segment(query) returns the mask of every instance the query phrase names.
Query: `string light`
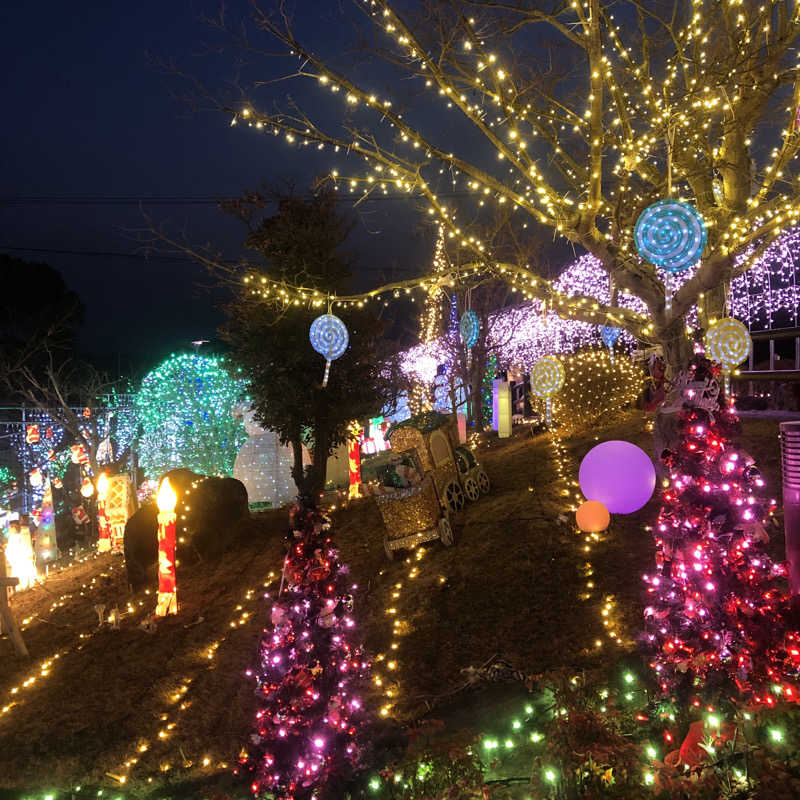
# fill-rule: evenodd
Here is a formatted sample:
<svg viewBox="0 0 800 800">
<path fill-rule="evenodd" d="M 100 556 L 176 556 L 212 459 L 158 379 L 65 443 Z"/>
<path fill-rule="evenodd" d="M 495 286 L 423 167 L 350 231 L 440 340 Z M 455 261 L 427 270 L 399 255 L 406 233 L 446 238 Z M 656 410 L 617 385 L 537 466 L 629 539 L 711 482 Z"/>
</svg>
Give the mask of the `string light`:
<svg viewBox="0 0 800 800">
<path fill-rule="evenodd" d="M 399 661 L 401 650 L 402 638 L 411 632 L 410 624 L 400 613 L 399 608 L 406 585 L 402 579 L 393 582 L 389 588 L 389 595 L 384 612 L 387 619 L 391 624 L 388 652 L 379 652 L 374 659 L 372 682 L 382 697 L 378 711 L 381 717 L 398 716 L 395 712 L 400 699 L 401 685 L 398 676 L 400 672 Z M 408 569 L 407 578 L 420 584 L 420 564 L 427 552 L 424 546 L 418 546 L 404 559 L 403 568 Z M 438 576 L 435 581 L 441 585 L 446 582 L 445 576 Z M 416 585 L 417 591 L 424 591 L 423 587 Z M 386 571 L 380 570 L 379 576 L 384 575 Z"/>
<path fill-rule="evenodd" d="M 553 425 L 561 436 L 569 436 L 578 432 L 585 432 L 598 424 L 606 417 L 619 415 L 621 409 L 632 407 L 644 388 L 645 379 L 641 366 L 624 357 L 615 359 L 607 350 L 589 350 L 561 357 L 565 378 L 562 388 L 552 398 Z M 541 411 L 542 399 L 534 395 L 531 401 Z"/>
<path fill-rule="evenodd" d="M 639 395 L 643 378 L 637 367 L 624 359 L 611 360 L 610 355 L 603 350 L 564 356 L 564 385 L 554 397 L 553 422 L 548 429 L 555 465 L 555 486 L 566 504 L 565 517 L 573 524 L 575 511 L 584 499 L 574 475 L 576 471 L 573 461 L 562 438 L 592 425 L 605 413 L 612 411 L 617 413 Z M 594 599 L 597 589 L 593 564 L 590 557 L 594 547 L 605 540 L 606 534 L 580 531 L 573 525 L 574 534 L 580 538 L 577 553 L 580 560 L 580 570 L 585 580 L 584 589 L 579 598 L 584 601 Z M 623 636 L 615 616 L 616 598 L 613 594 L 602 595 L 599 615 L 603 633 L 594 637 L 594 650 L 602 648 L 605 640 L 620 646 L 626 645 L 629 641 Z M 542 398 L 532 396 L 533 405 L 544 402 Z"/>
<path fill-rule="evenodd" d="M 525 297 L 546 300 L 556 313 L 616 326 L 606 315 L 622 315 L 626 329 L 648 342 L 655 341 L 694 304 L 697 292 L 677 293 L 674 309 L 664 314 L 665 281 L 635 253 L 633 227 L 641 209 L 654 202 L 666 182 L 677 202 L 691 201 L 707 222 L 710 258 L 700 268 L 702 283 L 719 285 L 729 272 L 725 260 L 757 244 L 747 261 L 800 218 L 799 190 L 791 176 L 800 143 L 795 100 L 779 107 L 773 147 L 766 166 L 751 179 L 753 134 L 775 104 L 765 102 L 754 112 L 749 104 L 753 91 L 776 98 L 792 70 L 763 74 L 758 53 L 762 36 L 768 36 L 777 62 L 790 55 L 797 29 L 793 15 L 776 15 L 777 0 L 731 14 L 717 5 L 702 15 L 686 14 L 684 22 L 663 21 L 672 31 L 660 58 L 638 57 L 628 45 L 618 8 L 595 14 L 585 3 L 573 3 L 537 19 L 538 25 L 551 28 L 586 64 L 587 90 L 583 95 L 556 85 L 551 92 L 529 92 L 530 81 L 511 61 L 517 34 L 499 33 L 494 44 L 486 26 L 464 16 L 438 21 L 453 32 L 435 57 L 400 12 L 384 0 L 365 0 L 364 7 L 387 42 L 386 56 L 402 77 L 414 78 L 466 127 L 475 131 L 495 160 L 463 158 L 460 137 L 449 137 L 447 149 L 426 134 L 427 122 L 418 128 L 385 95 L 336 70 L 299 41 L 292 30 L 266 19 L 261 23 L 299 64 L 296 77 L 313 79 L 321 91 L 341 99 L 343 111 L 363 117 L 361 126 L 334 130 L 293 113 L 263 112 L 249 102 L 223 110 L 254 131 L 269 133 L 295 147 L 329 148 L 367 166 L 329 172 L 335 186 L 363 198 L 395 191 L 402 196 L 417 194 L 427 202 L 429 215 L 443 224 L 449 238 L 474 258 L 462 271 L 488 273 L 507 279 Z M 557 295 L 548 282 L 523 268 L 493 259 L 493 245 L 479 234 L 480 219 L 463 208 L 474 202 L 479 214 L 489 203 L 510 211 L 509 223 L 521 232 L 533 221 L 595 253 L 622 290 L 638 286 L 656 320 Z M 279 302 L 348 303 L 390 298 L 419 289 L 425 279 L 391 284 L 360 296 L 328 297 L 313 288 L 289 287 L 254 274 L 247 277 L 255 292 Z M 448 203 L 438 185 L 443 182 L 465 202 Z M 724 41 L 713 34 L 721 28 L 732 30 Z M 724 133 L 735 123 L 736 140 Z M 392 140 L 383 145 L 383 130 Z"/>
<path fill-rule="evenodd" d="M 244 589 L 241 601 L 237 602 L 230 615 L 223 633 L 211 640 L 197 652 L 194 669 L 186 669 L 175 687 L 163 693 L 162 711 L 157 714 L 158 722 L 151 731 L 137 734 L 131 747 L 131 752 L 114 771 L 106 773 L 121 785 L 129 781 L 135 769 L 141 769 L 147 763 L 157 763 L 159 772 L 171 771 L 173 762 L 183 769 L 205 770 L 211 767 L 222 770 L 227 769 L 227 762 L 214 759 L 210 748 L 204 748 L 202 755 L 187 757 L 182 745 L 176 744 L 182 718 L 194 701 L 193 688 L 200 683 L 199 679 L 203 671 L 213 670 L 219 649 L 229 638 L 232 632 L 249 626 L 261 620 L 261 613 L 255 613 L 262 600 L 270 600 L 271 596 L 268 590 L 276 581 L 276 573 L 270 572 L 262 584 Z"/>
<path fill-rule="evenodd" d="M 100 627 L 81 632 L 72 643 L 55 651 L 40 661 L 36 668 L 27 674 L 18 685 L 11 687 L 5 699 L 0 701 L 0 721 L 6 718 L 9 713 L 24 702 L 24 695 L 26 691 L 38 686 L 40 679 L 52 676 L 55 667 L 62 658 L 76 651 L 82 650 L 87 641 L 104 628 Z M 137 614 L 144 608 L 144 604 L 140 602 L 135 606 L 130 603 L 120 615 L 120 618 Z M 51 613 L 65 600 L 70 597 L 65 594 L 59 601 L 55 601 L 51 607 Z M 114 569 L 113 565 L 107 564 L 101 578 Z M 23 619 L 23 626 L 30 624 L 33 618 Z M 91 583 L 97 582 L 95 577 Z"/>
</svg>

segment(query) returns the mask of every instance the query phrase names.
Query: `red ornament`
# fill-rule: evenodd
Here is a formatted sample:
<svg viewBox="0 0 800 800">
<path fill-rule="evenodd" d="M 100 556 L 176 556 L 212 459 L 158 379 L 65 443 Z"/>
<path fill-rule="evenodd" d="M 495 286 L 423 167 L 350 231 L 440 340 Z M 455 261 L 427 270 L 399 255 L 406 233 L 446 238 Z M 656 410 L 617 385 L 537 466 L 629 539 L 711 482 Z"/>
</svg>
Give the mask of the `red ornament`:
<svg viewBox="0 0 800 800">
<path fill-rule="evenodd" d="M 34 444 L 38 443 L 40 439 L 40 435 L 38 426 L 34 424 L 26 426 L 26 442 L 29 444 Z"/>
</svg>

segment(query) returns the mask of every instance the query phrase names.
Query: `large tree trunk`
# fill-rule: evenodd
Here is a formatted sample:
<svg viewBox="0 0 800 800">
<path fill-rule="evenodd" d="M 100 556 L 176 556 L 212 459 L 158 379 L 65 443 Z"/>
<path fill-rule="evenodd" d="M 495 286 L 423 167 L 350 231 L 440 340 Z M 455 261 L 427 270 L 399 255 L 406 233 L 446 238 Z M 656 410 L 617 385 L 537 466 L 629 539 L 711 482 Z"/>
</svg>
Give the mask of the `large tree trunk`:
<svg viewBox="0 0 800 800">
<path fill-rule="evenodd" d="M 303 462 L 303 445 L 299 435 L 291 440 L 291 444 L 293 455 L 293 464 L 291 473 L 299 494 L 303 495 L 305 491 L 305 478 Z"/>
<path fill-rule="evenodd" d="M 315 427 L 314 434 L 313 462 L 309 470 L 307 478 L 307 488 L 313 495 L 315 503 L 324 490 L 326 478 L 326 474 L 330 437 L 327 428 Z"/>
<path fill-rule="evenodd" d="M 687 366 L 693 354 L 693 344 L 687 333 L 684 320 L 679 318 L 663 331 L 660 336 L 664 360 L 667 369 L 666 373 L 665 390 L 669 397 L 669 386 Z M 660 406 L 655 413 L 653 435 L 653 450 L 652 455 L 657 473 L 660 478 L 666 477 L 666 471 L 661 460 L 661 455 L 665 449 L 671 450 L 678 446 L 678 436 L 677 413 L 665 413 Z"/>
<path fill-rule="evenodd" d="M 470 379 L 470 398 L 471 422 L 477 432 L 484 429 L 483 419 L 482 398 L 482 371 L 478 368 L 477 364 L 473 362 L 469 377 Z"/>
<path fill-rule="evenodd" d="M 664 361 L 667 368 L 667 382 L 672 381 L 681 371 L 686 369 L 689 361 L 693 354 L 693 344 L 685 329 L 685 323 L 683 319 L 674 320 L 667 328 L 659 332 Z"/>
<path fill-rule="evenodd" d="M 698 324 L 704 331 L 708 329 L 712 320 L 718 320 L 726 315 L 725 308 L 727 293 L 725 283 L 721 283 L 705 291 L 701 303 L 698 303 Z"/>
</svg>

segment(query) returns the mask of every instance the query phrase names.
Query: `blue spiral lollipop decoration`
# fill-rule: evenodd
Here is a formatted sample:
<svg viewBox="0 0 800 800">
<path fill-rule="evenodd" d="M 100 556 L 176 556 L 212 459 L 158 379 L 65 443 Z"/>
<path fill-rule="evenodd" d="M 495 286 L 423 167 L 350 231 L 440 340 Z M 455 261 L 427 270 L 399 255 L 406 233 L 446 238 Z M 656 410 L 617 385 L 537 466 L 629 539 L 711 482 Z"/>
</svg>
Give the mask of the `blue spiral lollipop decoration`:
<svg viewBox="0 0 800 800">
<path fill-rule="evenodd" d="M 701 258 L 707 242 L 707 231 L 702 217 L 697 210 L 685 203 L 668 199 L 651 204 L 640 216 L 635 225 L 634 238 L 639 254 L 650 263 L 672 274 L 682 272 L 689 268 Z"/>
<path fill-rule="evenodd" d="M 327 386 L 331 362 L 344 354 L 349 342 L 349 335 L 346 327 L 342 320 L 333 314 L 325 314 L 316 318 L 310 327 L 309 338 L 314 350 L 326 358 L 326 366 L 322 386 Z"/>
<path fill-rule="evenodd" d="M 468 310 L 462 315 L 459 327 L 460 337 L 463 343 L 467 348 L 471 348 L 477 343 L 480 329 L 480 324 L 478 316 L 474 311 Z"/>
</svg>

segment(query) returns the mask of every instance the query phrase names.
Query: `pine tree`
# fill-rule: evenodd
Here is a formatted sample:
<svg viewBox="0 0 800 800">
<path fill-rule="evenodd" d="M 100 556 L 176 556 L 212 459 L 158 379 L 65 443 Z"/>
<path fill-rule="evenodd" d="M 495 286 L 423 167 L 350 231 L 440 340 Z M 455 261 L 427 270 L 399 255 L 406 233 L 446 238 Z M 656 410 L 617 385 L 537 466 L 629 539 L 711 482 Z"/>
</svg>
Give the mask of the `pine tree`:
<svg viewBox="0 0 800 800">
<path fill-rule="evenodd" d="M 361 646 L 353 641 L 355 623 L 351 615 L 353 599 L 347 581 L 347 568 L 340 563 L 336 547 L 329 535 L 329 521 L 316 510 L 295 506 L 290 517 L 289 551 L 284 565 L 284 585 L 271 611 L 272 628 L 261 639 L 255 672 L 259 705 L 250 747 L 240 760 L 251 781 L 251 791 L 258 797 L 292 800 L 343 797 L 342 788 L 361 762 L 362 748 L 358 738 L 366 717 L 355 689 L 370 669 Z"/>
<path fill-rule="evenodd" d="M 485 372 L 482 380 L 481 405 L 482 423 L 484 427 L 491 425 L 493 413 L 493 382 L 497 375 L 497 356 L 493 353 L 489 357 Z"/>
<path fill-rule="evenodd" d="M 661 454 L 667 471 L 663 492 L 663 503 L 654 532 L 657 548 L 657 572 L 646 576 L 647 594 L 645 642 L 662 691 L 684 701 L 727 697 L 766 702 L 777 683 L 790 696 L 797 691 L 784 681 L 788 676 L 782 665 L 787 653 L 783 649 L 787 600 L 781 582 L 786 570 L 770 558 L 765 550 L 769 537 L 763 524 L 775 503 L 764 498 L 765 483 L 753 459 L 735 445 L 739 419 L 717 384 L 718 370 L 704 357 L 696 355 L 679 390 L 683 401 L 677 416 L 678 446 Z"/>
</svg>

